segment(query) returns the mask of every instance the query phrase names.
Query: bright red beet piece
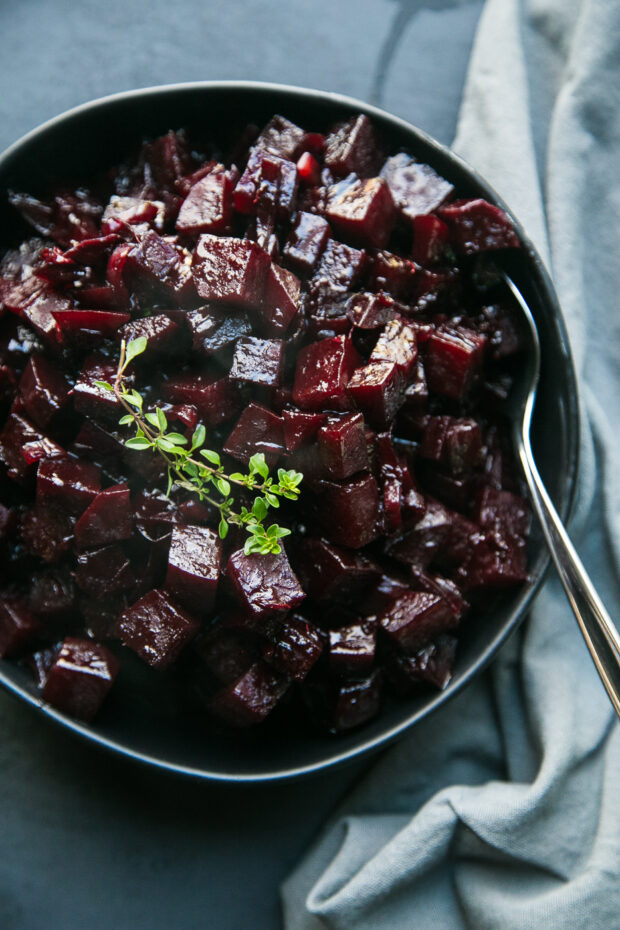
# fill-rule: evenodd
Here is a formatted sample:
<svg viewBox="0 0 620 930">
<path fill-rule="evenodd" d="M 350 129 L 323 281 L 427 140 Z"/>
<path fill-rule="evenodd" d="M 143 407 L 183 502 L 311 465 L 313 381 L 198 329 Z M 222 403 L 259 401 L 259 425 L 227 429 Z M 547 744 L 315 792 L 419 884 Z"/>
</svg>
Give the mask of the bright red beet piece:
<svg viewBox="0 0 620 930">
<path fill-rule="evenodd" d="M 396 214 L 390 191 L 385 181 L 379 178 L 360 179 L 356 177 L 350 177 L 336 185 L 328 191 L 326 217 L 340 236 L 355 243 L 376 248 L 383 248 L 387 243 L 394 227 Z"/>
<path fill-rule="evenodd" d="M 80 589 L 88 594 L 97 598 L 130 590 L 136 583 L 136 577 L 126 553 L 121 544 L 112 544 L 107 546 L 83 552 L 77 556 L 76 582 Z"/>
<path fill-rule="evenodd" d="M 334 545 L 322 539 L 306 537 L 301 544 L 298 560 L 298 570 L 304 589 L 312 599 L 319 602 L 338 601 L 347 602 L 360 596 L 380 575 L 380 567 L 370 559 L 357 552 Z"/>
<path fill-rule="evenodd" d="M 440 206 L 452 192 L 453 186 L 434 171 L 430 166 L 419 163 L 403 152 L 386 160 L 380 174 L 388 184 L 394 201 L 404 216 L 411 220 L 421 214 L 430 213 Z"/>
<path fill-rule="evenodd" d="M 229 230 L 232 214 L 232 197 L 233 185 L 230 176 L 223 165 L 218 165 L 208 174 L 193 185 L 181 206 L 176 223 L 176 230 L 184 234 L 195 235 L 202 233 L 223 234 Z"/>
<path fill-rule="evenodd" d="M 116 632 L 124 645 L 132 649 L 142 659 L 153 668 L 162 669 L 173 663 L 183 649 L 195 636 L 200 626 L 199 622 L 187 613 L 164 592 L 157 590 L 152 590 L 125 611 L 118 622 Z"/>
<path fill-rule="evenodd" d="M 359 471 L 368 468 L 368 455 L 363 416 L 359 414 L 349 414 L 342 417 L 330 417 L 325 425 L 321 426 L 317 434 L 318 447 L 324 468 L 328 476 L 341 480 L 349 477 Z"/>
<path fill-rule="evenodd" d="M 124 483 L 106 489 L 98 494 L 84 512 L 75 525 L 74 532 L 77 546 L 81 549 L 86 549 L 128 539 L 131 537 L 133 529 L 133 513 L 131 508 L 129 488 Z"/>
<path fill-rule="evenodd" d="M 22 600 L 4 595 L 0 600 L 0 657 L 4 658 L 18 653 L 30 644 L 39 632 L 40 624 Z"/>
<path fill-rule="evenodd" d="M 439 596 L 426 592 L 409 591 L 398 598 L 387 608 L 379 618 L 380 627 L 398 646 L 402 651 L 410 653 L 419 649 L 439 634 L 452 631 L 458 627 L 459 615 L 455 614 L 450 603 Z"/>
<path fill-rule="evenodd" d="M 15 413 L 10 413 L 0 435 L 0 459 L 7 467 L 9 477 L 22 483 L 26 481 L 41 460 L 48 458 L 55 458 L 66 457 L 65 451 L 54 442 L 39 431 L 29 420 Z"/>
<path fill-rule="evenodd" d="M 237 339 L 252 335 L 252 325 L 245 311 L 238 310 L 216 306 L 212 308 L 208 306 L 199 309 L 188 311 L 185 317 L 186 322 L 192 337 L 193 348 L 208 357 L 228 349 L 233 349 Z"/>
<path fill-rule="evenodd" d="M 265 281 L 269 269 L 270 261 L 268 255 L 255 243 L 249 240 L 215 236 L 206 234 L 200 236 L 193 257 L 192 270 L 198 294 L 207 300 L 218 303 L 229 303 L 242 308 L 255 308 L 260 306 L 263 297 Z"/>
<path fill-rule="evenodd" d="M 300 289 L 300 281 L 293 273 L 272 262 L 267 277 L 263 305 L 256 312 L 257 320 L 262 330 L 271 335 L 281 334 L 288 330 L 299 311 Z"/>
<path fill-rule="evenodd" d="M 303 273 L 310 273 L 316 265 L 324 249 L 331 234 L 329 223 L 323 217 L 302 211 L 298 211 L 284 249 L 284 255 L 290 264 Z"/>
<path fill-rule="evenodd" d="M 263 661 L 254 665 L 239 679 L 217 693 L 210 702 L 210 708 L 213 713 L 230 725 L 237 727 L 244 727 L 262 722 L 274 708 L 288 687 L 287 681 L 279 676 Z"/>
<path fill-rule="evenodd" d="M 355 403 L 373 428 L 382 430 L 388 428 L 404 400 L 404 379 L 396 363 L 388 361 L 372 361 L 367 365 L 356 369 L 348 385 L 348 390 Z"/>
<path fill-rule="evenodd" d="M 329 239 L 322 254 L 315 272 L 308 285 L 309 293 L 316 302 L 329 301 L 342 297 L 352 289 L 360 278 L 364 269 L 366 260 L 365 251 L 356 249 L 333 239 Z"/>
<path fill-rule="evenodd" d="M 284 425 L 284 434 L 286 447 L 289 452 L 293 452 L 316 435 L 317 431 L 325 422 L 328 414 L 319 412 L 307 412 L 291 409 L 283 409 L 282 414 Z"/>
<path fill-rule="evenodd" d="M 215 426 L 225 422 L 238 412 L 240 405 L 240 397 L 237 387 L 227 378 L 195 374 L 183 374 L 170 379 L 162 385 L 162 392 L 167 399 L 175 403 L 194 405 L 198 411 L 200 419 L 208 426 Z"/>
<path fill-rule="evenodd" d="M 58 416 L 65 407 L 68 399 L 68 385 L 60 369 L 43 355 L 35 354 L 30 357 L 19 382 L 19 390 L 25 411 L 32 420 L 43 429 L 47 428 Z"/>
<path fill-rule="evenodd" d="M 203 615 L 210 610 L 214 602 L 218 584 L 222 554 L 222 543 L 217 534 L 207 527 L 195 526 L 175 526 L 172 532 L 165 586 L 175 599 L 187 609 Z"/>
<path fill-rule="evenodd" d="M 444 257 L 449 241 L 449 231 L 447 225 L 435 215 L 417 215 L 413 220 L 413 242 L 412 257 L 415 262 L 423 266 L 433 265 Z"/>
<path fill-rule="evenodd" d="M 457 254 L 475 254 L 479 252 L 507 248 L 520 248 L 520 242 L 510 220 L 504 211 L 482 199 L 456 201 L 438 210 L 438 215 L 448 226 L 450 233 L 450 242 Z"/>
<path fill-rule="evenodd" d="M 235 210 L 244 214 L 254 214 L 261 205 L 266 207 L 268 211 L 282 219 L 287 219 L 293 211 L 296 199 L 299 181 L 295 162 L 255 147 L 251 150 L 246 167 L 233 192 L 233 202 Z"/>
<path fill-rule="evenodd" d="M 321 635 L 316 627 L 300 615 L 293 614 L 276 623 L 269 635 L 269 640 L 262 650 L 264 658 L 280 673 L 297 682 L 303 681 L 322 653 L 323 647 Z"/>
<path fill-rule="evenodd" d="M 371 354 L 370 361 L 385 361 L 395 363 L 404 376 L 408 378 L 414 368 L 418 354 L 418 349 L 416 333 L 412 327 L 400 320 L 394 319 L 387 323 L 384 331 L 379 338 Z"/>
<path fill-rule="evenodd" d="M 56 504 L 64 508 L 73 515 L 80 515 L 101 490 L 101 478 L 99 469 L 93 464 L 84 460 L 52 459 L 42 461 L 38 467 L 36 496 L 38 505 Z"/>
<path fill-rule="evenodd" d="M 114 681 L 118 672 L 118 662 L 115 656 L 104 646 L 89 640 L 67 637 L 63 642 L 54 662 L 49 669 L 42 690 L 42 698 L 66 714 L 88 721 L 92 719 L 100 708 Z"/>
<path fill-rule="evenodd" d="M 379 155 L 372 125 L 368 117 L 364 115 L 359 115 L 341 124 L 325 138 L 325 163 L 335 175 L 341 176 L 354 173 L 363 178 L 374 174 L 379 163 Z"/>
<path fill-rule="evenodd" d="M 426 345 L 425 370 L 430 389 L 437 393 L 457 400 L 462 398 L 477 377 L 482 366 L 486 337 L 464 327 L 439 329 L 430 336 Z"/>
<path fill-rule="evenodd" d="M 350 406 L 347 385 L 355 368 L 360 364 L 361 360 L 350 340 L 343 336 L 338 336 L 313 343 L 305 347 L 298 353 L 295 380 L 293 390 L 293 400 L 301 408 L 313 410 L 326 409 L 345 410 Z"/>
<path fill-rule="evenodd" d="M 360 622 L 329 631 L 329 666 L 332 673 L 339 677 L 352 677 L 361 678 L 369 674 L 374 663 L 376 646 L 376 626 L 369 622 Z"/>
<path fill-rule="evenodd" d="M 277 555 L 271 554 L 254 554 L 247 557 L 241 549 L 230 555 L 227 567 L 227 573 L 236 597 L 243 609 L 255 619 L 285 612 L 294 608 L 301 603 L 305 595 L 284 551 Z"/>
<path fill-rule="evenodd" d="M 320 494 L 317 500 L 317 515 L 322 531 L 326 538 L 335 543 L 354 549 L 361 548 L 377 536 L 376 524 L 379 513 L 379 494 L 376 480 L 371 475 L 360 475 L 341 483 L 329 481 L 321 482 Z"/>
<path fill-rule="evenodd" d="M 237 340 L 229 376 L 233 380 L 270 388 L 279 386 L 281 380 L 284 361 L 284 343 L 277 339 L 262 339 L 250 337 Z"/>
<path fill-rule="evenodd" d="M 224 451 L 237 460 L 247 465 L 251 456 L 257 452 L 263 452 L 269 466 L 273 465 L 284 451 L 284 426 L 283 419 L 272 411 L 260 404 L 250 403 L 244 410 L 224 445 Z"/>
<path fill-rule="evenodd" d="M 179 331 L 179 324 L 165 314 L 157 314 L 128 322 L 119 329 L 119 337 L 128 343 L 137 338 L 143 337 L 147 339 L 147 346 L 144 358 L 148 359 L 157 354 L 170 352 L 176 345 L 178 341 Z"/>
<path fill-rule="evenodd" d="M 315 157 L 309 152 L 304 152 L 299 158 L 297 162 L 297 170 L 301 183 L 308 186 L 316 185 L 320 183 L 320 167 Z"/>
</svg>

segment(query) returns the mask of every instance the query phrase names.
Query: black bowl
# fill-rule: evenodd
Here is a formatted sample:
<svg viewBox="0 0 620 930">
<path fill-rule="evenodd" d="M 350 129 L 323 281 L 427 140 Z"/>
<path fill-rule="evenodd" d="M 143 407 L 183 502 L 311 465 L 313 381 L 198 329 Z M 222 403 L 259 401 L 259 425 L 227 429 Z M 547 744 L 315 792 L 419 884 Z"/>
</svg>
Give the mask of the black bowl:
<svg viewBox="0 0 620 930">
<path fill-rule="evenodd" d="M 0 251 L 19 242 L 26 234 L 6 200 L 7 189 L 43 194 L 64 183 L 87 182 L 104 168 L 122 160 L 146 137 L 153 137 L 172 128 L 187 128 L 194 139 L 232 140 L 249 121 L 261 125 L 277 112 L 309 129 L 324 131 L 334 122 L 360 111 L 371 116 L 389 151 L 406 150 L 453 182 L 462 197 L 482 196 L 509 212 L 525 248 L 511 257 L 509 270 L 531 307 L 539 329 L 543 364 L 534 425 L 534 449 L 542 476 L 561 515 L 569 513 L 577 475 L 579 428 L 576 384 L 565 326 L 555 292 L 539 256 L 510 210 L 482 178 L 457 156 L 411 125 L 376 108 L 343 96 L 298 88 L 248 82 L 207 82 L 145 89 L 112 96 L 76 108 L 29 133 L 0 157 Z M 0 661 L 0 682 L 16 695 L 62 725 L 98 745 L 167 770 L 208 779 L 243 782 L 255 782 L 310 773 L 385 746 L 462 689 L 473 676 L 482 670 L 526 614 L 550 560 L 541 537 L 535 530 L 530 547 L 531 580 L 522 589 L 505 596 L 497 608 L 481 614 L 462 633 L 454 678 L 444 692 L 426 694 L 387 706 L 380 717 L 357 731 L 337 737 L 289 735 L 284 740 L 268 734 L 236 733 L 217 735 L 196 723 L 153 711 L 130 694 L 115 688 L 98 720 L 91 726 L 76 721 L 41 703 L 28 673 L 8 661 Z"/>
</svg>

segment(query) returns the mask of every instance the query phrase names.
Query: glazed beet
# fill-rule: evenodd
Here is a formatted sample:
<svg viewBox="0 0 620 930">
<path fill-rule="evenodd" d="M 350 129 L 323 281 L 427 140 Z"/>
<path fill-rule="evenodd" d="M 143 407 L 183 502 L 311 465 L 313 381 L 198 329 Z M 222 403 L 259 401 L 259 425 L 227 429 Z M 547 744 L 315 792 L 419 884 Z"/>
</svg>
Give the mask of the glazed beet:
<svg viewBox="0 0 620 930">
<path fill-rule="evenodd" d="M 117 661 L 101 642 L 110 643 L 120 657 L 120 676 L 130 674 L 135 652 L 165 699 L 180 687 L 187 712 L 208 713 L 218 727 L 259 725 L 275 710 L 273 725 L 317 725 L 336 733 L 361 725 L 379 712 L 384 691 L 406 696 L 424 687 L 445 688 L 454 671 L 459 624 L 473 603 L 476 608 L 527 579 L 526 540 L 530 519 L 501 410 L 525 345 L 508 293 L 477 255 L 520 245 L 507 215 L 481 199 L 457 199 L 451 181 L 406 153 L 388 150 L 364 114 L 312 133 L 277 114 L 261 129 L 250 126 L 239 140 L 193 140 L 177 130 L 145 143 L 135 158 L 88 181 L 97 198 L 84 187 L 49 192 L 42 200 L 17 191 L 9 200 L 39 236 L 16 244 L 0 260 L 0 547 L 4 556 L 0 605 L 0 652 L 30 666 L 45 698 L 66 712 L 91 720 L 116 676 Z M 159 451 L 126 446 L 132 434 L 114 392 L 120 347 L 143 336 L 147 346 L 124 374 L 125 387 L 139 391 L 152 428 L 158 406 L 183 449 L 206 428 L 205 448 L 221 456 L 222 476 L 243 470 L 261 452 L 275 482 L 280 468 L 303 472 L 300 502 L 275 496 L 263 521 L 291 529 L 279 552 L 244 554 L 245 520 L 256 492 L 231 480 L 231 524 L 221 523 L 219 484 L 181 485 Z"/>
</svg>

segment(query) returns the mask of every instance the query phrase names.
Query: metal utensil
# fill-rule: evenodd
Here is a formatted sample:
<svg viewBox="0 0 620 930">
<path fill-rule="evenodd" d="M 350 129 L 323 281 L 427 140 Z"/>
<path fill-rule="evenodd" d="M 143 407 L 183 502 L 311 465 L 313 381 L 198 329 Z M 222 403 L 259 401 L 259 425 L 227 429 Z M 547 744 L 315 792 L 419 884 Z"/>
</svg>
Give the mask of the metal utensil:
<svg viewBox="0 0 620 930">
<path fill-rule="evenodd" d="M 507 411 L 513 422 L 513 435 L 517 451 L 529 489 L 530 495 L 550 552 L 564 588 L 593 660 L 616 712 L 620 717 L 620 636 L 593 585 L 563 525 L 543 483 L 534 460 L 530 438 L 531 425 L 540 373 L 540 344 L 536 324 L 524 297 L 511 279 L 505 274 L 505 279 L 522 312 L 528 346 L 520 379 L 515 384 L 507 403 Z"/>
</svg>

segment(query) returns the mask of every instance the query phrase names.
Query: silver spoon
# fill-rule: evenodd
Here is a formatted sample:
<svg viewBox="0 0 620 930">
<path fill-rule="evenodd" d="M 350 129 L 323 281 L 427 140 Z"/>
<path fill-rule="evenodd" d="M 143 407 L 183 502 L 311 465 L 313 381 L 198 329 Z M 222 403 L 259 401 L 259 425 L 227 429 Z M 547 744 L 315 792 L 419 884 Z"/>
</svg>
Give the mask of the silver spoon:
<svg viewBox="0 0 620 930">
<path fill-rule="evenodd" d="M 519 305 L 526 325 L 528 344 L 522 375 L 514 386 L 507 403 L 507 411 L 513 422 L 513 436 L 535 510 L 542 528 L 549 550 L 574 613 L 594 662 L 616 712 L 620 717 L 620 636 L 593 585 L 550 499 L 534 461 L 530 439 L 531 423 L 540 373 L 540 344 L 536 324 L 525 300 L 514 282 L 505 274 L 505 280 Z"/>
</svg>

